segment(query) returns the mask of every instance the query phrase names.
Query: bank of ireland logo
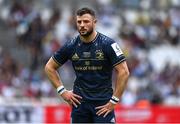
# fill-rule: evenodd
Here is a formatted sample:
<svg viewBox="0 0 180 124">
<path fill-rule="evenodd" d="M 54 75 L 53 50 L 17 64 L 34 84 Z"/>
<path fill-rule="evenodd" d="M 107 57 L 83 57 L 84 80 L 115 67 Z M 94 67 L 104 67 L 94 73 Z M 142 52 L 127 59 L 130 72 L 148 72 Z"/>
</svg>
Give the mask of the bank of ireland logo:
<svg viewBox="0 0 180 124">
<path fill-rule="evenodd" d="M 72 60 L 77 61 L 75 60 L 79 60 L 79 57 L 76 52 L 72 57 Z"/>
<path fill-rule="evenodd" d="M 103 60 L 104 58 L 104 52 L 103 54 L 102 50 L 96 50 L 95 53 L 96 59 Z"/>
</svg>

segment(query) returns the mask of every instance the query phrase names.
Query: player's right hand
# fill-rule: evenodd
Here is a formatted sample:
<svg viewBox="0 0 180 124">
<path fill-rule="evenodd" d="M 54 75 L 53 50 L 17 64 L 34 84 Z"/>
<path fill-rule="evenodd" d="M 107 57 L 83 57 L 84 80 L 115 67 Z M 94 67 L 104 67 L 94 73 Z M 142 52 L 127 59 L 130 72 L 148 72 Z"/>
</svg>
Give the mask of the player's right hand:
<svg viewBox="0 0 180 124">
<path fill-rule="evenodd" d="M 74 93 L 72 92 L 74 91 L 67 91 L 69 90 L 65 91 L 65 92 L 61 94 L 61 96 L 71 107 L 72 105 L 76 107 L 79 105 L 77 104 L 81 104 L 79 100 L 80 99 L 82 99 L 82 97 Z"/>
</svg>

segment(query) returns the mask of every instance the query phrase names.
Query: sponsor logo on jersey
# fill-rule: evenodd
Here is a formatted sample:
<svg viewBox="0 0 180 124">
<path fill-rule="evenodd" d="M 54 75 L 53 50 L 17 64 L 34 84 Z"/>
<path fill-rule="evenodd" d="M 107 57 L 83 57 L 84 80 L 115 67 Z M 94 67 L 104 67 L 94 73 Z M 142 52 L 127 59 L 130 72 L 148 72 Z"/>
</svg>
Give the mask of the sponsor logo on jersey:
<svg viewBox="0 0 180 124">
<path fill-rule="evenodd" d="M 111 45 L 113 49 L 117 56 L 124 54 L 123 53 L 121 49 L 117 43 L 114 43 Z"/>
<path fill-rule="evenodd" d="M 86 66 L 90 65 L 90 61 L 85 61 L 85 65 L 88 65 Z"/>
<path fill-rule="evenodd" d="M 114 116 L 111 120 L 112 123 L 115 123 L 115 119 Z"/>
<path fill-rule="evenodd" d="M 90 58 L 91 57 L 91 53 L 89 52 L 83 52 L 83 57 L 86 58 Z"/>
<path fill-rule="evenodd" d="M 76 61 L 74 60 L 79 60 L 79 57 L 76 52 L 72 57 L 72 60 Z"/>
<path fill-rule="evenodd" d="M 104 66 L 76 66 L 73 68 L 77 71 L 102 71 L 103 67 Z"/>
</svg>

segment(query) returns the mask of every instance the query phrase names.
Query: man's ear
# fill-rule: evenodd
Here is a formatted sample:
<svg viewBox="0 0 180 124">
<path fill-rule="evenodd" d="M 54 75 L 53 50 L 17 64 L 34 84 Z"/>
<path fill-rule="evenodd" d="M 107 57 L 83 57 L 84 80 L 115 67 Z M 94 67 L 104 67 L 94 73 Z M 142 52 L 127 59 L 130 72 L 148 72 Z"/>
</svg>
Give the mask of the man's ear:
<svg viewBox="0 0 180 124">
<path fill-rule="evenodd" d="M 94 19 L 94 23 L 97 23 L 97 19 Z"/>
</svg>

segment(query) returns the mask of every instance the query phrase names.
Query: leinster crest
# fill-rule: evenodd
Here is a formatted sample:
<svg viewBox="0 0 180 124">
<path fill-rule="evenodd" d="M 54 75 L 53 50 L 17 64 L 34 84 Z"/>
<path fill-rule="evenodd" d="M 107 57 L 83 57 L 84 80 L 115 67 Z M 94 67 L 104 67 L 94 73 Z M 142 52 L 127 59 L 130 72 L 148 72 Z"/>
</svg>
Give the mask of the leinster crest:
<svg viewBox="0 0 180 124">
<path fill-rule="evenodd" d="M 102 50 L 97 50 L 96 49 L 95 54 L 96 59 L 103 60 L 104 58 L 104 52 L 103 54 Z"/>
</svg>

